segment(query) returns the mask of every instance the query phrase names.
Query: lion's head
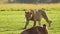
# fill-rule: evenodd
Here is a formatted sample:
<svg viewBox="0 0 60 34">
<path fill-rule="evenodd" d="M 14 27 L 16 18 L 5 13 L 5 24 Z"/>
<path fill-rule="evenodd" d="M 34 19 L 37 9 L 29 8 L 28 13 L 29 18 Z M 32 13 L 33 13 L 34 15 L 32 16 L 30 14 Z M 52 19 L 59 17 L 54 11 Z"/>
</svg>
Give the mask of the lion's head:
<svg viewBox="0 0 60 34">
<path fill-rule="evenodd" d="M 32 13 L 30 12 L 25 12 L 25 15 L 26 19 L 31 19 L 32 17 Z"/>
</svg>

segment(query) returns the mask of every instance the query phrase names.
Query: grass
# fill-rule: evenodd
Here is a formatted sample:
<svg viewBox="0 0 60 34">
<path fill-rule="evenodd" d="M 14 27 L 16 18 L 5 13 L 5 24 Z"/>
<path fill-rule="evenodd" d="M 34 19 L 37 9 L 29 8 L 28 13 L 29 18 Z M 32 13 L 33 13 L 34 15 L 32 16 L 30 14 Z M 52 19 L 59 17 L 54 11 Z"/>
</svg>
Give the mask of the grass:
<svg viewBox="0 0 60 34">
<path fill-rule="evenodd" d="M 24 12 L 25 11 L 0 11 L 0 34 L 19 34 L 24 30 L 22 28 L 24 27 L 26 19 L 25 21 Z M 44 19 L 42 19 L 42 24 L 44 24 L 44 22 L 47 26 L 49 34 L 60 34 L 60 11 L 46 11 L 47 14 L 50 20 L 51 19 L 53 21 L 51 27 L 48 27 L 48 25 Z M 31 20 L 30 23 L 27 28 L 31 28 L 33 24 L 33 22 Z M 38 26 L 38 23 L 37 24 Z"/>
<path fill-rule="evenodd" d="M 20 11 L 26 9 L 27 10 L 31 9 L 35 10 L 36 9 L 37 10 L 42 8 L 46 8 L 44 9 L 49 10 L 60 11 L 60 6 L 59 8 L 60 4 L 60 3 L 55 3 L 57 4 L 0 4 L 0 11 Z"/>
</svg>

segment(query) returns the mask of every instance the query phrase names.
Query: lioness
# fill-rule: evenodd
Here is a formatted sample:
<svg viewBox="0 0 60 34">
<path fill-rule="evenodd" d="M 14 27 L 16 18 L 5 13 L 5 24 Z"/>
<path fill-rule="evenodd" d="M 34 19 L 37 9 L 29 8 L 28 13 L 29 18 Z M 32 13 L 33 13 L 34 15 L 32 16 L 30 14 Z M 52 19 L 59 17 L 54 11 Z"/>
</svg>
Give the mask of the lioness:
<svg viewBox="0 0 60 34">
<path fill-rule="evenodd" d="M 37 20 L 39 24 L 41 27 L 41 18 L 44 18 L 47 22 L 49 25 L 50 27 L 51 25 L 51 23 L 52 21 L 48 19 L 47 15 L 46 14 L 44 9 L 43 9 L 36 11 L 30 9 L 30 12 L 25 12 L 26 21 L 25 28 L 26 30 L 27 25 L 28 25 L 30 20 L 34 21 L 34 25 L 33 26 L 37 25 L 36 24 L 36 22 Z"/>
<path fill-rule="evenodd" d="M 23 31 L 23 32 L 20 33 L 22 34 L 48 34 L 48 32 L 46 28 L 46 25 L 44 23 L 43 27 L 37 26 L 31 28 Z"/>
</svg>

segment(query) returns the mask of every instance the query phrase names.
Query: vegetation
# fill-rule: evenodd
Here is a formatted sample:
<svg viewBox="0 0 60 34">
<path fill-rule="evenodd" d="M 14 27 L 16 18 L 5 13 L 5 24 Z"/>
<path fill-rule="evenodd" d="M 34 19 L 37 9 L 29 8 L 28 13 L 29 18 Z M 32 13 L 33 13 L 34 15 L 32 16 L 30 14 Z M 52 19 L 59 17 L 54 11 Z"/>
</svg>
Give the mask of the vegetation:
<svg viewBox="0 0 60 34">
<path fill-rule="evenodd" d="M 27 10 L 31 9 L 35 10 L 36 9 L 37 10 L 43 8 L 45 8 L 47 10 L 52 10 L 50 11 L 55 10 L 53 11 L 58 10 L 60 10 L 60 6 L 59 8 L 60 4 L 60 3 L 56 3 L 58 4 L 0 4 L 0 11 L 20 11 L 26 9 Z"/>
<path fill-rule="evenodd" d="M 59 3 L 60 1 L 60 0 L 0 0 L 0 3 Z"/>
<path fill-rule="evenodd" d="M 0 34 L 19 34 L 24 30 L 22 29 L 24 26 L 26 21 L 25 20 L 24 14 L 25 15 L 23 10 L 26 9 L 27 10 L 31 9 L 35 10 L 36 9 L 37 10 L 43 8 L 45 8 L 47 11 L 46 12 L 48 16 L 52 21 L 52 26 L 50 27 L 49 28 L 47 23 L 43 18 L 42 20 L 42 24 L 46 24 L 49 32 L 49 34 L 59 34 L 60 32 L 60 6 L 59 8 L 60 4 L 60 3 L 56 4 L 0 4 Z M 28 28 L 31 28 L 33 26 L 33 22 L 31 20 L 30 23 L 28 26 Z M 37 24 L 38 26 L 38 23 Z"/>
<path fill-rule="evenodd" d="M 0 11 L 0 34 L 18 34 L 22 32 L 24 30 L 22 29 L 24 26 L 26 21 L 25 20 L 24 14 L 25 16 L 24 11 Z M 47 23 L 43 18 L 42 20 L 42 24 L 46 24 L 49 32 L 49 34 L 59 34 L 60 32 L 60 11 L 46 11 L 46 12 L 48 16 L 52 21 L 52 26 L 50 27 L 49 28 Z M 33 22 L 31 20 L 30 23 L 27 28 L 31 28 L 33 26 Z M 38 27 L 38 22 L 37 25 Z"/>
</svg>

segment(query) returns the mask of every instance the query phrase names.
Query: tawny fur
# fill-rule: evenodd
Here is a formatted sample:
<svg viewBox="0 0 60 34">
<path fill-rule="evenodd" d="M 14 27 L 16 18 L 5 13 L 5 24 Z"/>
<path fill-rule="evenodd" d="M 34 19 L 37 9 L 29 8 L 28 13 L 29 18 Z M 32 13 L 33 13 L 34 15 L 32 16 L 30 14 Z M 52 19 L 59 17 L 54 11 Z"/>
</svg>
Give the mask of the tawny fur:
<svg viewBox="0 0 60 34">
<path fill-rule="evenodd" d="M 52 21 L 48 19 L 48 18 L 44 9 L 43 9 L 36 11 L 30 9 L 30 12 L 25 12 L 26 21 L 25 28 L 28 26 L 30 20 L 34 21 L 34 25 L 33 26 L 37 25 L 36 24 L 36 22 L 37 20 L 39 24 L 41 27 L 41 19 L 44 18 L 49 25 L 50 27 L 51 25 L 51 23 Z"/>
</svg>

